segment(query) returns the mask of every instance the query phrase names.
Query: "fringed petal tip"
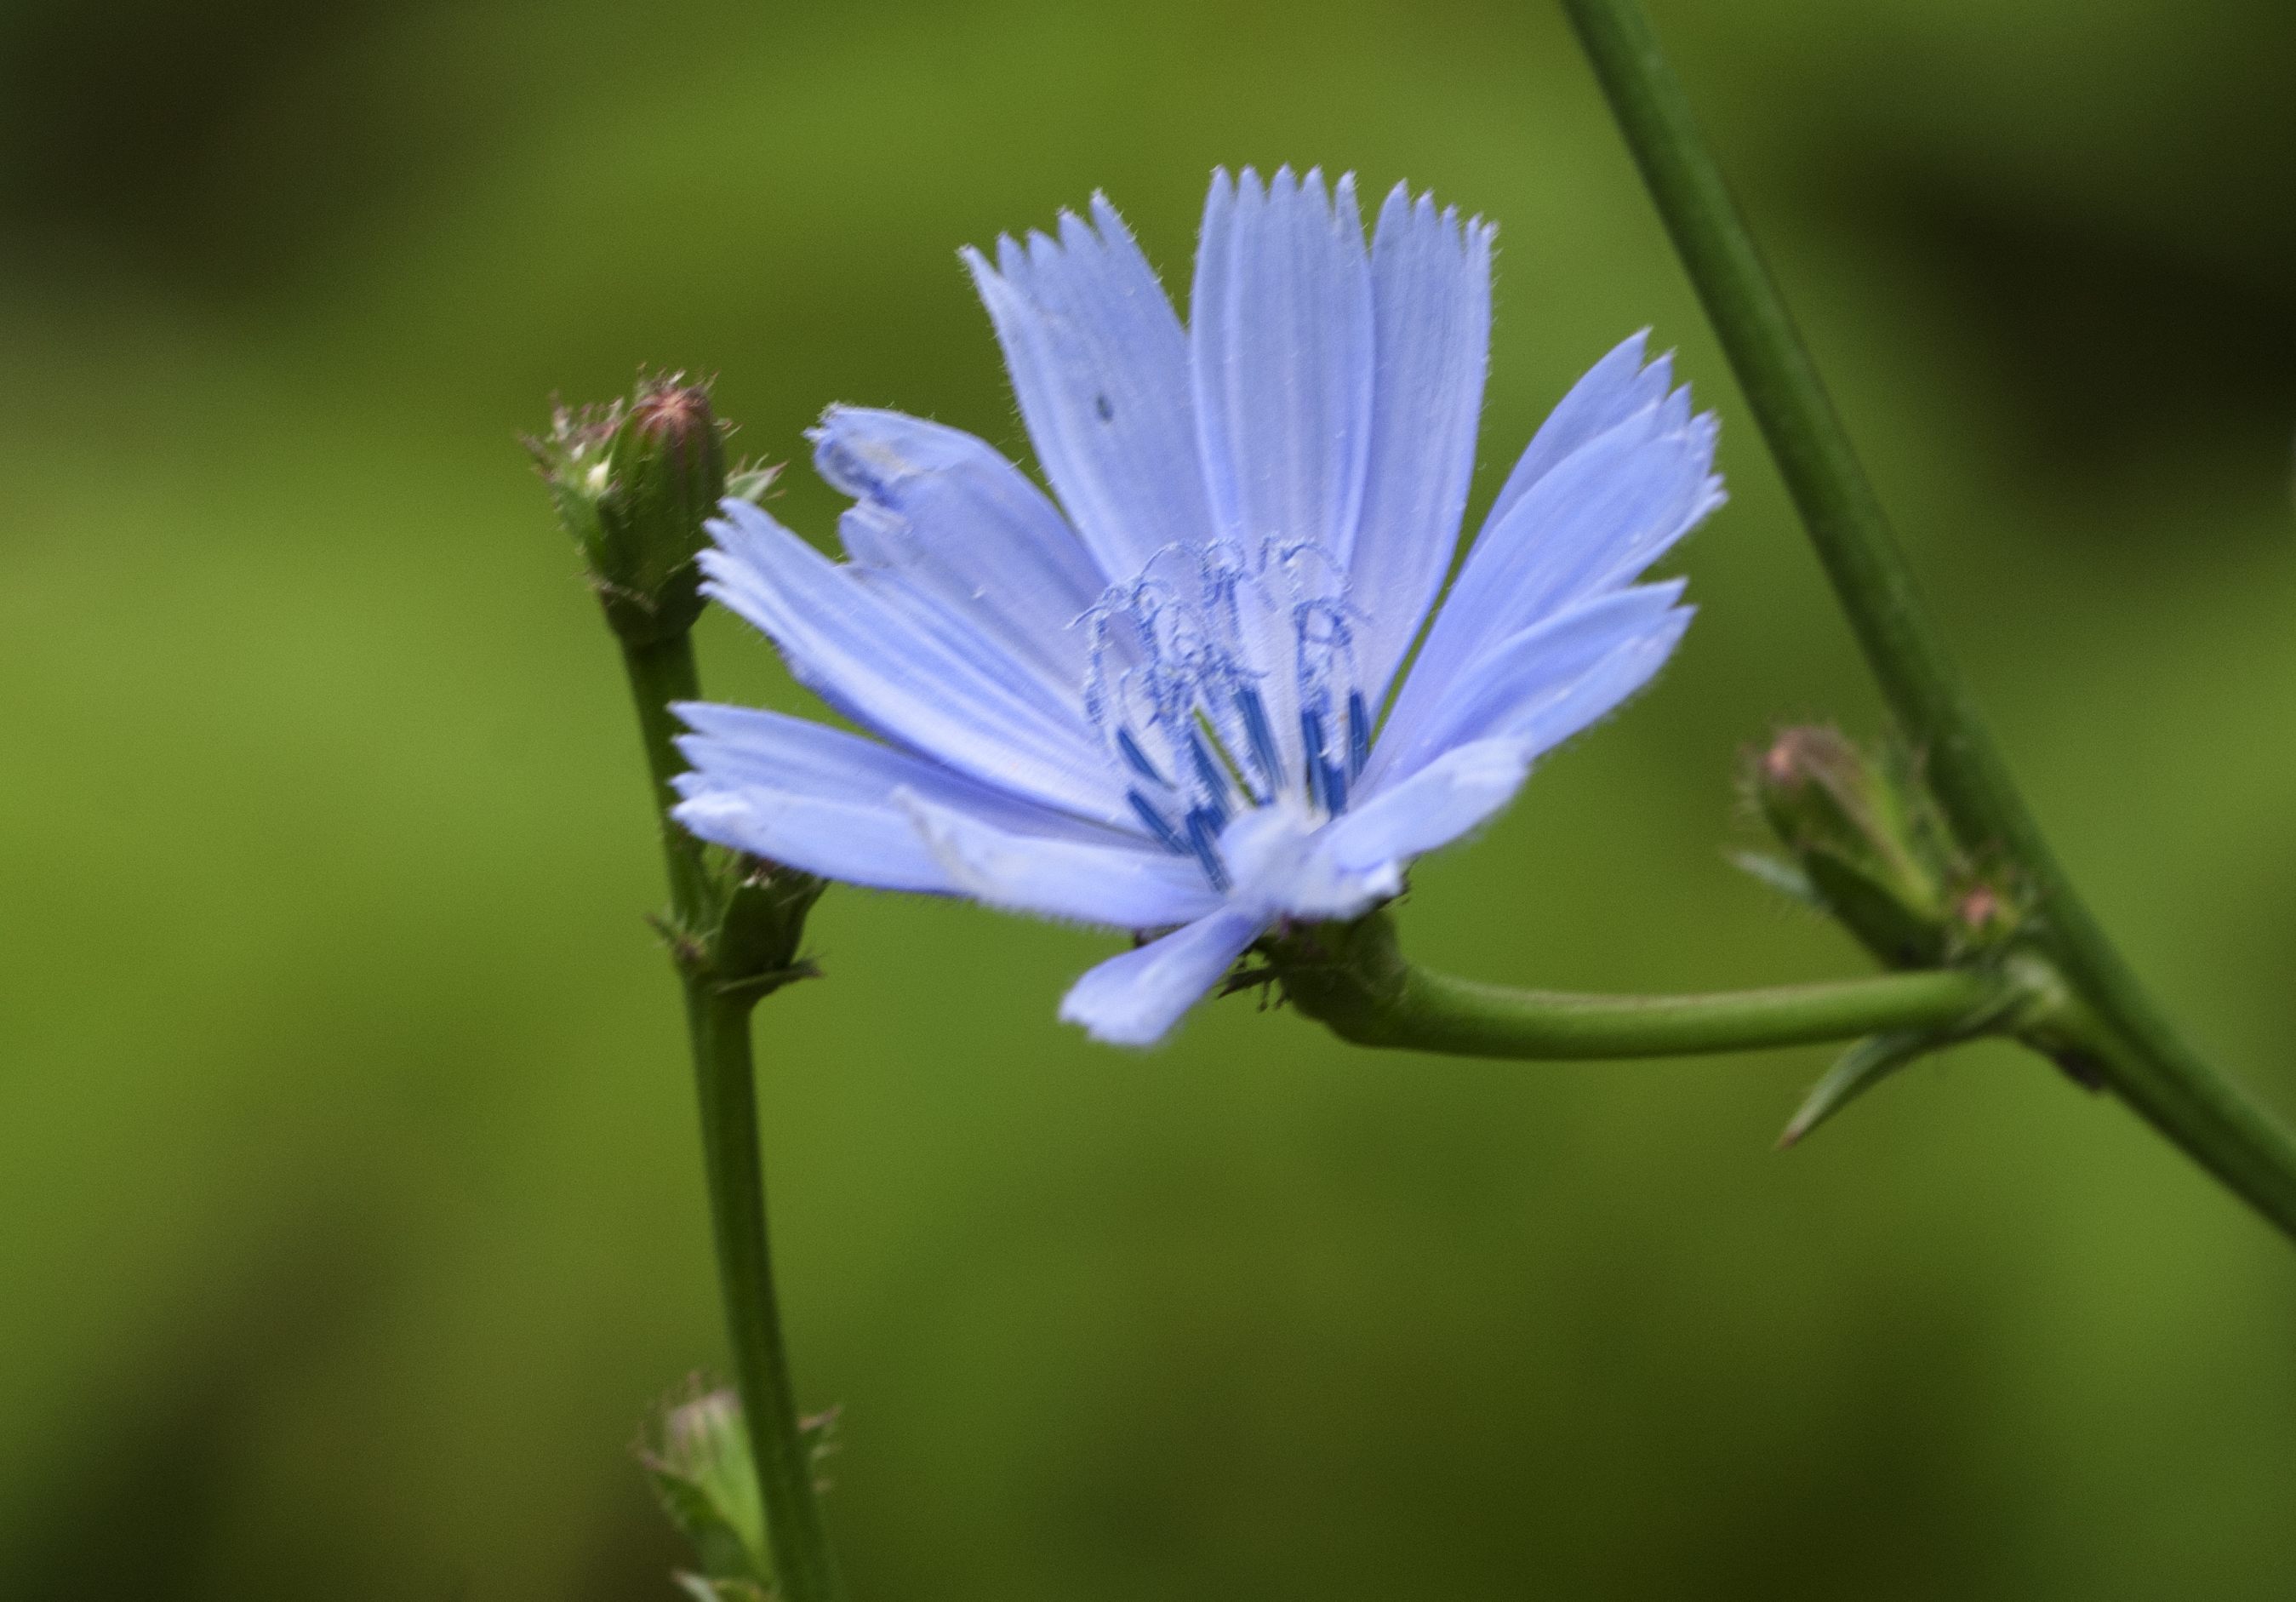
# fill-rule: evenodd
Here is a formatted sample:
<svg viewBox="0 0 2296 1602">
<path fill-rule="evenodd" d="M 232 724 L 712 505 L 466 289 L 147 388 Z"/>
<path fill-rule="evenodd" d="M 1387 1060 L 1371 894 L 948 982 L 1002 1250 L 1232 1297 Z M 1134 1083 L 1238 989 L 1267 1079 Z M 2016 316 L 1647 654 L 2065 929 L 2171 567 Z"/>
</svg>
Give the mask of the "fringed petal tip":
<svg viewBox="0 0 2296 1602">
<path fill-rule="evenodd" d="M 1498 225 L 1478 213 L 1464 218 L 1457 204 L 1438 206 L 1432 189 L 1414 193 L 1407 179 L 1398 180 L 1384 196 L 1379 211 L 1378 229 L 1436 232 L 1464 256 L 1477 254 L 1487 256 L 1496 242 Z"/>
<path fill-rule="evenodd" d="M 1004 350 L 1014 394 L 1040 467 L 1106 582 L 1121 582 L 1142 570 L 1155 552 L 1174 540 L 1201 542 L 1210 537 L 1189 384 L 1186 335 L 1151 266 L 1111 207 L 1094 205 L 1091 223 L 1068 213 L 1057 223 L 1059 239 L 1032 232 L 1024 243 L 1005 234 L 996 241 L 995 267 L 977 250 L 962 253 Z"/>
</svg>

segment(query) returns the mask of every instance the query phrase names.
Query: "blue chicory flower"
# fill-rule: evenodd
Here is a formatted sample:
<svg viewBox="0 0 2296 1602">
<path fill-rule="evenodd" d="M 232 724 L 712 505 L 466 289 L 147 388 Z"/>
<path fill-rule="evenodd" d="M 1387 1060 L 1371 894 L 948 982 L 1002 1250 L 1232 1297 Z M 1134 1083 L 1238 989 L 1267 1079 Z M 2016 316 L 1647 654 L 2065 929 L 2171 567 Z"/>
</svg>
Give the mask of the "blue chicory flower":
<svg viewBox="0 0 2296 1602">
<path fill-rule="evenodd" d="M 1537 757 L 1611 710 L 1654 673 L 1688 623 L 1681 584 L 1632 581 L 1723 499 L 1711 467 L 1716 430 L 1636 334 L 1596 364 L 1549 416 L 1509 477 L 1382 723 L 1378 714 L 1449 570 L 1471 479 L 1487 357 L 1492 227 L 1394 189 L 1366 251 L 1351 179 L 1259 176 L 1216 174 L 1205 209 L 1186 328 L 1114 208 L 1096 195 L 1090 216 L 965 259 L 1000 339 L 1026 427 L 1059 506 L 979 438 L 893 412 L 833 407 L 813 435 L 816 469 L 856 503 L 840 519 L 847 562 L 827 560 L 754 505 L 728 499 L 703 562 L 709 594 L 772 637 L 798 678 L 876 740 L 771 711 L 689 703 L 678 820 L 700 837 L 857 884 L 939 894 L 1154 937 L 1089 971 L 1066 995 L 1060 1015 L 1111 1043 L 1153 1043 L 1262 935 L 1290 920 L 1350 919 L 1399 892 L 1409 860 L 1477 828 L 1509 801 Z"/>
</svg>

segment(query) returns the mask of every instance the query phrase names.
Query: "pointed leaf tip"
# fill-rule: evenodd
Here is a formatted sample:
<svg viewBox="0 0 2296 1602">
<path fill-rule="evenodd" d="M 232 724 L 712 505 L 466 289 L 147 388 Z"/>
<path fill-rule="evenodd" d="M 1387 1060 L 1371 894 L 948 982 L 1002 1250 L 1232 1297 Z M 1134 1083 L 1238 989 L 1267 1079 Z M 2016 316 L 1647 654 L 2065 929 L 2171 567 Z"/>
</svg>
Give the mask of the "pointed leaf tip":
<svg viewBox="0 0 2296 1602">
<path fill-rule="evenodd" d="M 1889 1032 L 1868 1037 L 1854 1044 L 1811 1090 L 1778 1138 L 1776 1149 L 1791 1149 L 1819 1125 L 1888 1076 L 1929 1053 L 1952 1042 L 1948 1038 L 1927 1030 Z"/>
</svg>

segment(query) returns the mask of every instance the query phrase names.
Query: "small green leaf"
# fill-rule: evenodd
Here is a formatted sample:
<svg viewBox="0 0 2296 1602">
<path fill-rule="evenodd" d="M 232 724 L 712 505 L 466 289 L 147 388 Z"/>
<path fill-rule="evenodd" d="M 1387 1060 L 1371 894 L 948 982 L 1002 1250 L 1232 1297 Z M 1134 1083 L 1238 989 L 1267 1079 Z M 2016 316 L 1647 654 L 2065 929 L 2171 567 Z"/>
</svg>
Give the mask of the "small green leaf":
<svg viewBox="0 0 2296 1602">
<path fill-rule="evenodd" d="M 1977 965 L 1992 968 L 2005 982 L 1988 1000 L 1951 1023 L 1923 1030 L 1884 1032 L 1857 1041 L 1810 1092 L 1776 1143 L 1780 1150 L 1791 1146 L 1874 1084 L 1925 1055 L 1989 1035 L 2012 1035 L 2054 1057 L 2064 1045 L 2062 1023 L 2068 1005 L 2065 982 L 2046 958 L 2035 952 L 2014 950 L 1988 957 Z"/>
<path fill-rule="evenodd" d="M 1868 1037 L 1854 1044 L 1809 1093 L 1777 1141 L 1780 1150 L 1792 1146 L 1848 1104 L 1887 1077 L 1925 1055 L 1952 1043 L 1956 1037 L 1931 1031 L 1893 1031 Z"/>
</svg>

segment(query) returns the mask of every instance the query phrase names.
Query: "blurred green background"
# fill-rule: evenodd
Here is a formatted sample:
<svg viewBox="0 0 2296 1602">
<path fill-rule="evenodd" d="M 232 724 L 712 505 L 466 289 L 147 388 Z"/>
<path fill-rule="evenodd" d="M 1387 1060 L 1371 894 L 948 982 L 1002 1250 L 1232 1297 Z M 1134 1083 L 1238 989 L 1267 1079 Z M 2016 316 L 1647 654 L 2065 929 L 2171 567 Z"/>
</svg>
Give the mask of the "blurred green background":
<svg viewBox="0 0 2296 1602">
<path fill-rule="evenodd" d="M 953 254 L 1107 190 L 1178 285 L 1210 167 L 1290 160 L 1422 185 L 1502 224 L 1493 374 L 1475 515 L 1570 377 L 1644 323 L 1722 415 L 1734 501 L 1679 559 L 1704 610 L 1674 668 L 1623 717 L 1553 760 L 1485 840 L 1423 865 L 1403 926 L 1423 959 L 1494 980 L 1615 990 L 1732 985 L 1861 972 L 1848 944 L 1732 872 L 1734 753 L 1782 715 L 1875 726 L 1877 704 L 1739 400 L 1554 9 L 1543 4 L 750 6 L 17 0 L 0 22 L 0 1595 L 9 1598 L 666 1598 L 677 1550 L 625 1451 L 649 1400 L 723 1359 L 674 986 L 640 917 L 662 894 L 615 656 L 513 436 L 654 365 L 711 372 L 746 452 L 782 459 L 829 400 L 902 407 L 1026 451 L 990 336 Z M 1062 986 L 1113 942 L 956 907 L 840 891 L 814 921 L 827 973 L 761 1013 L 776 1242 L 803 1402 L 845 1406 L 830 1515 L 856 1598 L 2251 1598 L 2296 1594 L 2296 1253 L 2119 1108 L 2000 1048 L 1908 1073 L 1789 1157 L 1768 1146 L 1823 1053 L 1572 1068 L 1365 1055 L 1237 998 L 1146 1056 L 1095 1049 L 1053 1021 Z M 2196 1034 L 2284 1113 L 2296 1113 L 2296 12 L 2278 0 L 1671 1 L 1658 16 L 2021 777 L 2105 920 Z M 703 669 L 715 694 L 800 705 L 762 641 L 711 618 Z M 839 503 L 800 468 L 778 510 L 824 537 Z"/>
</svg>

